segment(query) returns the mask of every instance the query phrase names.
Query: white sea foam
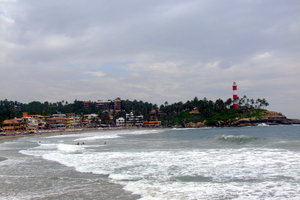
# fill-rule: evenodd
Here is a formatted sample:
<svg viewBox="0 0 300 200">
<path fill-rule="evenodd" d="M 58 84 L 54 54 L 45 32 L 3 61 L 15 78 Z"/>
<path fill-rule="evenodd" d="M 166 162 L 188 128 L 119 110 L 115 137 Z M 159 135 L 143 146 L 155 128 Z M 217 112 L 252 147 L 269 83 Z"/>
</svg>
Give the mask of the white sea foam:
<svg viewBox="0 0 300 200">
<path fill-rule="evenodd" d="M 45 159 L 56 161 L 67 166 L 72 167 L 81 172 L 91 172 L 97 174 L 105 174 L 116 183 L 123 184 L 125 189 L 134 193 L 142 195 L 142 199 L 254 199 L 283 199 L 288 197 L 290 199 L 300 199 L 300 153 L 281 149 L 253 148 L 227 149 L 180 150 L 133 152 L 91 152 L 87 150 L 80 154 L 74 154 L 73 149 L 68 152 L 68 148 L 72 149 L 75 146 L 58 145 L 57 150 L 41 151 L 41 149 L 31 149 L 27 151 L 36 151 Z"/>
<path fill-rule="evenodd" d="M 77 137 L 81 134 L 64 134 L 60 135 L 57 135 L 44 137 L 49 139 L 54 138 L 68 138 L 73 137 Z M 83 132 L 82 134 L 84 134 Z"/>
<path fill-rule="evenodd" d="M 121 137 L 118 135 L 100 135 L 96 136 L 86 137 L 76 139 L 73 141 L 89 141 L 98 140 L 107 139 L 111 139 Z"/>
<path fill-rule="evenodd" d="M 81 137 L 74 140 L 75 141 L 89 141 L 98 140 L 109 139 L 113 139 L 121 137 L 125 135 L 136 135 L 153 134 L 160 133 L 166 130 L 164 130 L 158 129 L 160 130 L 154 129 L 149 129 L 145 130 L 133 130 L 135 131 L 129 130 L 114 131 L 102 132 L 93 133 L 82 135 L 81 136 Z M 82 137 L 82 136 L 86 136 L 87 137 Z"/>
<path fill-rule="evenodd" d="M 283 149 L 273 148 L 259 148 L 240 146 L 245 148 L 187 149 L 150 150 L 138 151 L 120 151 L 116 150 L 112 152 L 102 151 L 101 145 L 82 145 L 58 144 L 42 144 L 39 146 L 21 152 L 30 155 L 40 156 L 45 159 L 58 162 L 69 167 L 73 167 L 80 172 L 89 172 L 107 175 L 112 181 L 123 185 L 125 190 L 141 195 L 143 200 L 154 199 L 263 199 L 300 199 L 300 152 Z M 151 134 L 155 134 L 165 130 L 156 129 L 158 130 L 114 131 L 110 131 L 98 133 L 88 133 L 80 136 L 75 141 L 84 141 L 115 138 L 131 134 L 136 135 Z M 255 142 L 258 138 L 242 135 L 221 135 L 212 137 L 214 141 L 236 142 L 240 143 L 249 142 Z"/>
<path fill-rule="evenodd" d="M 264 127 L 271 126 L 265 123 L 261 123 L 256 126 L 259 126 Z"/>
<path fill-rule="evenodd" d="M 151 129 L 149 130 L 138 130 L 134 131 L 126 132 L 123 134 L 138 135 L 151 134 L 160 133 L 166 130 L 157 129 L 159 130 Z"/>
<path fill-rule="evenodd" d="M 64 153 L 76 153 L 83 152 L 85 148 L 81 145 L 76 145 L 62 144 L 58 144 L 57 147 L 58 150 Z"/>
</svg>

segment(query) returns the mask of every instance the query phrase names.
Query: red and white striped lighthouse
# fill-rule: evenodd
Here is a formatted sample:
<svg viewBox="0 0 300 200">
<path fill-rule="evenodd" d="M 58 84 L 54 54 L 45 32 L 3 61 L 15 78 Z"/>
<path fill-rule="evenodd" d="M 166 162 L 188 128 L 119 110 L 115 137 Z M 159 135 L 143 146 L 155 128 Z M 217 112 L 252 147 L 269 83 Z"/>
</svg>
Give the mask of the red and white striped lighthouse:
<svg viewBox="0 0 300 200">
<path fill-rule="evenodd" d="M 236 82 L 233 82 L 232 88 L 233 92 L 233 107 L 234 109 L 238 109 L 239 108 L 238 101 L 237 86 Z"/>
</svg>

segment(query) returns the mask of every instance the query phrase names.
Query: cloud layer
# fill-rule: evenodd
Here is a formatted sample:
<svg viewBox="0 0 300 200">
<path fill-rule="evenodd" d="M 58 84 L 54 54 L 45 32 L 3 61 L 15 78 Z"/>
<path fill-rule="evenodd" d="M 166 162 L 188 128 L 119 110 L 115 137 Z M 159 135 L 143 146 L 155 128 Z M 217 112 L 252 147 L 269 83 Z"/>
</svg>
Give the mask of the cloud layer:
<svg viewBox="0 0 300 200">
<path fill-rule="evenodd" d="M 72 100 L 76 99 L 85 100 L 107 99 L 117 97 L 149 101 L 155 103 L 185 101 L 194 97 L 214 99 L 219 98 L 228 99 L 231 95 L 231 83 L 237 81 L 239 88 L 239 94 L 257 98 L 266 98 L 271 105 L 270 109 L 280 111 L 291 117 L 300 117 L 300 106 L 298 102 L 300 98 L 299 80 L 300 74 L 300 4 L 298 0 L 264 0 L 248 0 L 244 1 L 234 0 L 225 1 L 209 0 L 190 0 L 186 1 L 172 0 L 157 1 L 139 0 L 117 1 L 96 0 L 48 1 L 31 0 L 19 1 L 1 0 L 0 5 L 0 97 L 25 102 L 35 100 L 45 101 Z"/>
</svg>

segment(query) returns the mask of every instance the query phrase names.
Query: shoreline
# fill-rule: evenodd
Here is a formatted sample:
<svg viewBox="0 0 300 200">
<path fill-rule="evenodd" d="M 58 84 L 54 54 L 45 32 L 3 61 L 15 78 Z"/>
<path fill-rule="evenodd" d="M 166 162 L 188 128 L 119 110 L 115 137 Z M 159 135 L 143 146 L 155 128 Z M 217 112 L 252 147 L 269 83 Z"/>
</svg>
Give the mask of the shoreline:
<svg viewBox="0 0 300 200">
<path fill-rule="evenodd" d="M 196 123 L 192 123 L 190 126 L 180 127 L 175 127 L 177 126 L 171 127 L 119 127 L 97 128 L 77 128 L 63 129 L 43 130 L 33 133 L 16 133 L 8 135 L 0 135 L 0 143 L 25 137 L 43 136 L 62 135 L 75 134 L 79 134 L 85 132 L 100 131 L 104 131 L 125 130 L 137 130 L 158 129 L 179 128 L 215 128 L 236 127 L 258 126 L 263 125 L 269 126 L 284 125 L 300 125 L 300 123 L 287 124 L 285 123 L 254 123 L 247 121 L 246 122 L 242 120 L 241 120 L 240 124 L 236 125 L 228 126 L 199 126 L 198 127 Z"/>
<path fill-rule="evenodd" d="M 101 131 L 105 131 L 124 130 L 133 130 L 148 129 L 152 129 L 154 128 L 136 127 L 129 127 L 131 128 L 125 127 L 110 127 L 108 128 L 81 128 L 63 129 L 45 130 L 39 131 L 35 133 L 27 133 L 11 135 L 1 135 L 0 138 L 0 143 L 7 141 L 15 140 L 21 138 L 26 137 L 43 136 L 62 135 L 75 134 L 79 134 L 84 132 Z M 162 127 L 158 128 L 161 129 Z"/>
</svg>

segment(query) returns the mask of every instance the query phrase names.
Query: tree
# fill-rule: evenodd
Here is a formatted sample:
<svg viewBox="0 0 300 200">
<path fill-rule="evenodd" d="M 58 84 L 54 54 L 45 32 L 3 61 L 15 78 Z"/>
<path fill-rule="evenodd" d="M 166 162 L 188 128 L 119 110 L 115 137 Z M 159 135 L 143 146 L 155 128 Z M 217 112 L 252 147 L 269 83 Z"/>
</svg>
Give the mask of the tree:
<svg viewBox="0 0 300 200">
<path fill-rule="evenodd" d="M 104 112 L 100 114 L 101 122 L 105 124 L 109 124 L 110 120 L 109 114 L 106 112 Z"/>
</svg>

